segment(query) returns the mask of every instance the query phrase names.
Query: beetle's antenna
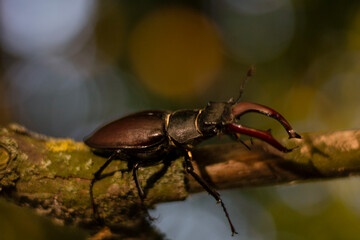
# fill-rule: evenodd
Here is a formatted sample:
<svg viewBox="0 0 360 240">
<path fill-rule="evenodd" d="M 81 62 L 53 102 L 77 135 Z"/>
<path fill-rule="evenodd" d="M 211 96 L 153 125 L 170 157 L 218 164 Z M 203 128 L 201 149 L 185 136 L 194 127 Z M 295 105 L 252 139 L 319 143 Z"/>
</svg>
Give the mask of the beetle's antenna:
<svg viewBox="0 0 360 240">
<path fill-rule="evenodd" d="M 255 67 L 253 66 L 251 66 L 246 75 L 243 79 L 241 84 L 238 98 L 234 101 L 234 103 L 238 103 L 241 98 L 245 88 L 245 86 L 248 80 L 252 75 L 253 77 L 253 75 L 255 71 Z"/>
</svg>

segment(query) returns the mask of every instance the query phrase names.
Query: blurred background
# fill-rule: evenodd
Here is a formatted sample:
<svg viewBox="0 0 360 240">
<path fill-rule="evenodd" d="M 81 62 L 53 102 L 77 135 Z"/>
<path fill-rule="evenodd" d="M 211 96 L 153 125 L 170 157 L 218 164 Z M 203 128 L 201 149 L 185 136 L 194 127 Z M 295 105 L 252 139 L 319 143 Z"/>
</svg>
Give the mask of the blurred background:
<svg viewBox="0 0 360 240">
<path fill-rule="evenodd" d="M 167 109 L 202 108 L 209 100 L 223 101 L 238 95 L 241 82 L 250 66 L 255 65 L 255 75 L 247 83 L 243 99 L 267 105 L 281 112 L 298 132 L 330 131 L 360 128 L 360 1 L 290 0 L 186 0 L 182 1 L 60 0 L 0 0 L 0 125 L 17 122 L 34 131 L 57 137 L 69 137 L 80 140 L 100 125 L 135 111 L 149 109 Z M 360 194 L 358 177 L 339 180 L 294 185 L 220 191 L 239 234 L 236 239 L 295 239 L 357 239 L 360 234 Z M 161 217 L 154 224 L 170 239 L 233 239 L 221 208 L 205 193 L 193 195 L 185 201 L 158 205 L 150 214 Z M 68 227 L 62 228 L 33 215 L 30 211 L 0 200 L 0 239 L 82 239 L 85 234 Z M 246 125 L 265 130 L 272 127 L 274 135 L 286 135 L 278 123 L 263 116 L 249 114 L 241 120 Z"/>
</svg>

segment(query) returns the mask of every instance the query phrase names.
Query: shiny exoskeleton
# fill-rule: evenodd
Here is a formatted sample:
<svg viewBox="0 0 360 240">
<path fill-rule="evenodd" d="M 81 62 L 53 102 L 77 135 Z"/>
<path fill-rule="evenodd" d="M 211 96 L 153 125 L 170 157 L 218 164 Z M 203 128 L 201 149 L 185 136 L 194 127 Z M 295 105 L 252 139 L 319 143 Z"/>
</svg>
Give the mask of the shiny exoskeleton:
<svg viewBox="0 0 360 240">
<path fill-rule="evenodd" d="M 85 143 L 92 148 L 95 153 L 108 157 L 108 159 L 100 169 L 95 173 L 90 185 L 90 193 L 95 217 L 99 218 L 93 197 L 92 188 L 95 182 L 100 179 L 101 174 L 111 161 L 116 159 L 128 162 L 129 170 L 133 170 L 133 176 L 142 204 L 146 196 L 139 183 L 137 175 L 137 171 L 140 166 L 149 166 L 161 163 L 167 164 L 180 156 L 185 156 L 185 169 L 199 184 L 221 204 L 231 228 L 232 234 L 236 233 L 226 208 L 218 192 L 204 181 L 194 170 L 192 163 L 192 156 L 191 151 L 197 144 L 205 140 L 220 134 L 228 134 L 240 141 L 239 136 L 241 134 L 257 138 L 266 142 L 283 152 L 288 152 L 292 150 L 284 147 L 271 135 L 270 131 L 263 131 L 246 127 L 237 123 L 238 119 L 244 114 L 250 112 L 257 112 L 271 117 L 279 121 L 285 128 L 290 138 L 302 138 L 291 127 L 289 123 L 279 113 L 272 109 L 258 104 L 247 102 L 239 102 L 231 100 L 225 102 L 209 102 L 205 108 L 194 110 L 179 110 L 174 112 L 164 111 L 145 111 L 126 116 L 110 123 L 102 127 L 96 131 L 89 137 L 85 139 Z"/>
</svg>

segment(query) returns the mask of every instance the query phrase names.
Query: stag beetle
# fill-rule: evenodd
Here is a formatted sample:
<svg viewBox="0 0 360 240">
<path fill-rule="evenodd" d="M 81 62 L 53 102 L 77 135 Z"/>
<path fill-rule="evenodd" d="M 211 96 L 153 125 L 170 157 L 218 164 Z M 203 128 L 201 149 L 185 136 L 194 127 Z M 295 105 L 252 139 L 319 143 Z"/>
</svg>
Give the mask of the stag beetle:
<svg viewBox="0 0 360 240">
<path fill-rule="evenodd" d="M 270 131 L 263 131 L 246 127 L 236 122 L 244 114 L 250 112 L 257 112 L 273 118 L 280 122 L 287 132 L 290 138 L 301 138 L 301 136 L 294 131 L 284 117 L 274 110 L 265 106 L 248 102 L 239 102 L 243 89 L 242 85 L 239 98 L 235 101 L 232 99 L 226 102 L 209 102 L 204 109 L 188 110 L 179 110 L 174 112 L 164 111 L 144 111 L 132 114 L 114 121 L 100 128 L 83 141 L 97 154 L 108 157 L 107 160 L 95 174 L 90 184 L 90 193 L 91 201 L 95 218 L 99 219 L 92 189 L 95 182 L 100 179 L 101 174 L 106 167 L 115 159 L 123 160 L 128 162 L 129 170 L 132 170 L 133 178 L 135 182 L 142 205 L 144 207 L 145 194 L 139 183 L 137 173 L 138 168 L 142 166 L 149 166 L 161 163 L 168 163 L 180 156 L 185 156 L 185 170 L 221 205 L 229 223 L 233 235 L 237 233 L 231 221 L 228 213 L 219 193 L 212 187 L 205 182 L 194 170 L 192 163 L 192 156 L 191 151 L 197 144 L 205 140 L 220 134 L 227 134 L 244 143 L 240 140 L 239 135 L 242 134 L 262 140 L 279 150 L 283 152 L 289 152 L 293 150 L 283 146 L 271 135 Z M 252 69 L 249 69 L 246 79 L 252 74 Z"/>
</svg>

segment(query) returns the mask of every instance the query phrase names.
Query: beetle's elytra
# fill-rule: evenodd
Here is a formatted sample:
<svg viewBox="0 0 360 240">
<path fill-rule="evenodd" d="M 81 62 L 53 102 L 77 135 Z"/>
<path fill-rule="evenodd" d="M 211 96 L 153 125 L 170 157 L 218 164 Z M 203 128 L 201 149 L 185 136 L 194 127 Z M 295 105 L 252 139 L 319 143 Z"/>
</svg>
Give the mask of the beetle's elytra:
<svg viewBox="0 0 360 240">
<path fill-rule="evenodd" d="M 229 223 L 233 235 L 237 233 L 231 221 L 226 208 L 218 192 L 210 186 L 198 175 L 194 171 L 191 151 L 197 144 L 205 140 L 220 134 L 228 134 L 240 141 L 239 134 L 243 134 L 248 136 L 257 138 L 266 142 L 282 152 L 288 152 L 292 150 L 283 146 L 273 137 L 269 131 L 263 131 L 243 126 L 237 122 L 242 115 L 249 112 L 257 112 L 273 118 L 280 122 L 287 132 L 290 138 L 302 138 L 291 127 L 284 117 L 274 110 L 268 107 L 254 103 L 234 101 L 232 99 L 226 102 L 209 102 L 205 108 L 196 110 L 179 110 L 174 112 L 166 111 L 145 111 L 129 115 L 114 121 L 102 127 L 85 139 L 85 143 L 92 148 L 95 153 L 109 157 L 103 166 L 95 173 L 90 185 L 90 192 L 95 218 L 99 218 L 93 197 L 92 188 L 95 182 L 100 179 L 101 173 L 109 164 L 113 160 L 117 159 L 127 161 L 129 167 L 133 172 L 133 177 L 138 190 L 139 196 L 143 204 L 145 196 L 137 177 L 137 171 L 140 166 L 148 166 L 160 163 L 168 163 L 181 156 L 185 156 L 185 169 L 199 184 L 221 204 Z M 247 76 L 251 75 L 250 69 Z"/>
</svg>

